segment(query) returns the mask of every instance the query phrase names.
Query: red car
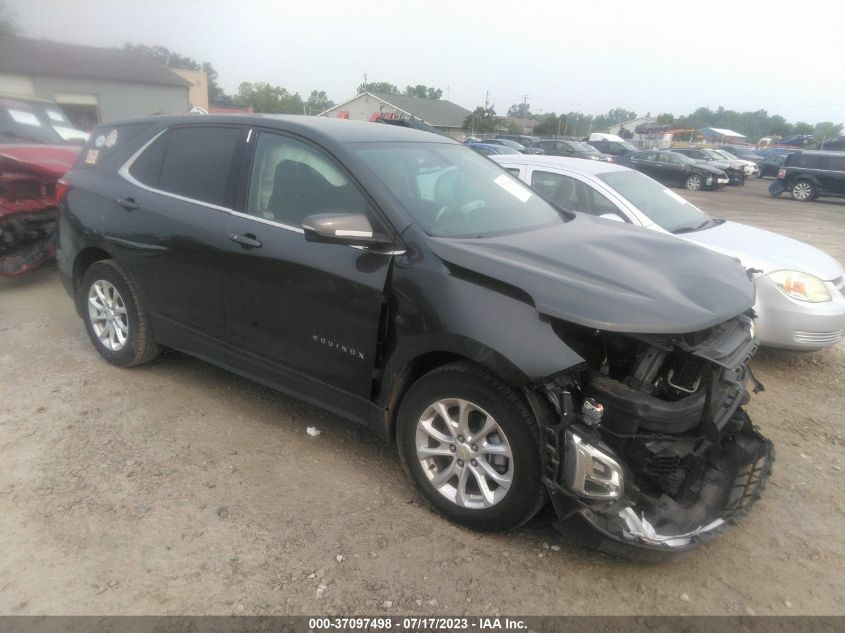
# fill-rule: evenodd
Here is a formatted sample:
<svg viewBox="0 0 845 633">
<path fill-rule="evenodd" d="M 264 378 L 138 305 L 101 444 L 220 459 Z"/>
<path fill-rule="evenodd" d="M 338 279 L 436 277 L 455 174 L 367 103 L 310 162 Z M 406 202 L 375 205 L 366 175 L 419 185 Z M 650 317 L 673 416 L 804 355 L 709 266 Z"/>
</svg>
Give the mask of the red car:
<svg viewBox="0 0 845 633">
<path fill-rule="evenodd" d="M 0 276 L 14 276 L 32 270 L 55 255 L 53 236 L 56 225 L 56 189 L 58 180 L 70 169 L 76 159 L 80 148 L 69 144 L 50 126 L 40 119 L 37 112 L 23 101 L 0 99 Z"/>
</svg>

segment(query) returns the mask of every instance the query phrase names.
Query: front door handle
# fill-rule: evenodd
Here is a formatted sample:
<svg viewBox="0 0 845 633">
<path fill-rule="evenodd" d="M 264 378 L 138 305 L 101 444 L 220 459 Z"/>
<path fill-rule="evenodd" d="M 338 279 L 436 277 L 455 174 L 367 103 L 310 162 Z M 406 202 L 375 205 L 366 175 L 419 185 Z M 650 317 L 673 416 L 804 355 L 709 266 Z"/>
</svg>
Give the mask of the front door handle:
<svg viewBox="0 0 845 633">
<path fill-rule="evenodd" d="M 231 233 L 229 236 L 229 240 L 240 245 L 245 249 L 258 248 L 262 247 L 262 242 L 256 239 L 255 235 L 248 233 L 243 235 L 235 233 Z"/>
<path fill-rule="evenodd" d="M 140 208 L 138 204 L 133 197 L 129 197 L 125 198 L 116 198 L 115 201 L 119 206 L 123 207 L 123 208 L 128 211 Z"/>
</svg>

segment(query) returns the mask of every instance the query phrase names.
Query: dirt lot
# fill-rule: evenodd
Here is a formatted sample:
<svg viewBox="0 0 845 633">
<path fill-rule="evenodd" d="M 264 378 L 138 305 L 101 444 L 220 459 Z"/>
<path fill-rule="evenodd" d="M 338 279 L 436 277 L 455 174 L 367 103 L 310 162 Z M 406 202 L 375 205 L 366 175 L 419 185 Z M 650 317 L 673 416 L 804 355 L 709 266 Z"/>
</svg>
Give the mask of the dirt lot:
<svg viewBox="0 0 845 633">
<path fill-rule="evenodd" d="M 567 545 L 550 526 L 547 514 L 511 535 L 482 535 L 452 526 L 428 509 L 402 473 L 394 448 L 337 418 L 188 357 L 173 353 L 146 367 L 122 371 L 105 364 L 93 350 L 52 267 L 0 287 L 0 614 L 448 613 L 597 614 L 845 614 L 845 502 L 842 495 L 845 394 L 845 345 L 815 354 L 760 353 L 754 371 L 767 387 L 750 405 L 750 414 L 777 446 L 777 462 L 768 493 L 742 526 L 688 558 L 667 566 L 634 565 Z M 799 203 L 768 198 L 764 182 L 754 180 L 745 187 L 690 196 L 708 212 L 804 239 L 845 261 L 845 203 Z M 314 439 L 304 429 L 315 424 L 323 433 Z"/>
</svg>

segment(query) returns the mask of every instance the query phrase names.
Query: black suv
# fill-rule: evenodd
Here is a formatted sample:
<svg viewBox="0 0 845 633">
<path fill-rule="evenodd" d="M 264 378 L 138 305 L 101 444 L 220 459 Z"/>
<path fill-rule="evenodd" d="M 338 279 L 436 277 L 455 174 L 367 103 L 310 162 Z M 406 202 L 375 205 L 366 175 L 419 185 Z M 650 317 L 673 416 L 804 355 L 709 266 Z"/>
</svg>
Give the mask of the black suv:
<svg viewBox="0 0 845 633">
<path fill-rule="evenodd" d="M 753 283 L 737 261 L 667 235 L 555 208 L 493 162 L 444 137 L 393 126 L 314 117 L 186 116 L 140 119 L 98 127 L 62 187 L 58 261 L 61 275 L 99 355 L 124 368 L 152 360 L 162 347 L 179 349 L 366 425 L 396 444 L 403 465 L 430 504 L 454 521 L 480 530 L 507 530 L 526 522 L 551 498 L 562 530 L 584 543 L 615 552 L 660 557 L 692 548 L 742 517 L 761 491 L 771 465 L 771 447 L 744 413 L 749 362 L 757 346 L 752 327 Z"/>
<path fill-rule="evenodd" d="M 836 151 L 812 151 L 804 150 L 789 154 L 777 175 L 778 180 L 770 186 L 770 192 L 774 186 L 776 191 L 789 191 L 795 200 L 804 201 L 811 201 L 821 196 L 841 197 L 845 196 L 845 153 Z"/>
</svg>

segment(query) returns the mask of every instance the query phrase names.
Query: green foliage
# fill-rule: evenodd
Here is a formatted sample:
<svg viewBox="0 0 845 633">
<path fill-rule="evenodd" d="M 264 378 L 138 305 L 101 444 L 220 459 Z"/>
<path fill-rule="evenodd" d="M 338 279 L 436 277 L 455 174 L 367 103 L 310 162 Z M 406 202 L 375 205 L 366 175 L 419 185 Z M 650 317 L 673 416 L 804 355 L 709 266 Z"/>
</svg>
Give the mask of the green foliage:
<svg viewBox="0 0 845 633">
<path fill-rule="evenodd" d="M 522 103 L 518 103 L 511 105 L 507 112 L 507 117 L 518 118 L 527 118 L 531 117 L 530 106 L 526 101 Z"/>
<path fill-rule="evenodd" d="M 815 127 L 805 122 L 798 122 L 791 127 L 784 136 L 788 134 L 797 135 L 811 134 L 815 131 Z"/>
<path fill-rule="evenodd" d="M 225 105 L 231 105 L 233 101 L 217 83 L 218 74 L 209 61 L 200 63 L 192 58 L 171 51 L 165 47 L 159 46 L 150 46 L 143 44 L 126 43 L 123 49 L 143 54 L 152 58 L 167 67 L 186 70 L 202 71 L 206 72 L 208 83 L 208 95 L 209 103 L 217 103 Z"/>
<path fill-rule="evenodd" d="M 303 114 L 305 105 L 302 99 L 298 93 L 291 94 L 287 89 L 264 82 L 251 83 L 245 82 L 240 84 L 236 101 L 242 105 L 252 106 L 256 112 L 263 113 Z"/>
<path fill-rule="evenodd" d="M 398 95 L 401 94 L 399 88 L 395 85 L 391 83 L 382 81 L 383 82 L 369 82 L 360 84 L 357 89 L 357 95 L 365 92 Z"/>
<path fill-rule="evenodd" d="M 443 93 L 442 89 L 435 88 L 420 84 L 415 85 L 417 86 L 406 86 L 404 93 L 405 96 L 427 99 L 439 100 Z"/>
<path fill-rule="evenodd" d="M 657 123 L 662 124 L 667 124 L 672 125 L 674 122 L 674 115 L 670 113 L 660 113 L 656 119 Z"/>
<path fill-rule="evenodd" d="M 813 134 L 813 139 L 816 143 L 821 144 L 830 139 L 841 135 L 843 128 L 843 124 L 835 124 L 831 122 L 820 122 L 816 124 Z"/>
<path fill-rule="evenodd" d="M 564 118 L 563 115 L 559 116 L 553 112 L 539 116 L 539 122 L 533 127 L 533 134 L 543 137 L 557 135 L 559 130 L 563 129 L 562 119 Z"/>
<path fill-rule="evenodd" d="M 306 103 L 306 110 L 308 114 L 315 115 L 335 106 L 335 102 L 329 99 L 325 91 L 321 91 L 313 90 L 310 95 Z"/>
<path fill-rule="evenodd" d="M 479 133 L 486 133 L 495 132 L 497 125 L 497 118 L 493 105 L 487 107 L 479 106 L 469 115 L 466 118 L 462 126 L 464 130 L 472 134 Z"/>
</svg>

